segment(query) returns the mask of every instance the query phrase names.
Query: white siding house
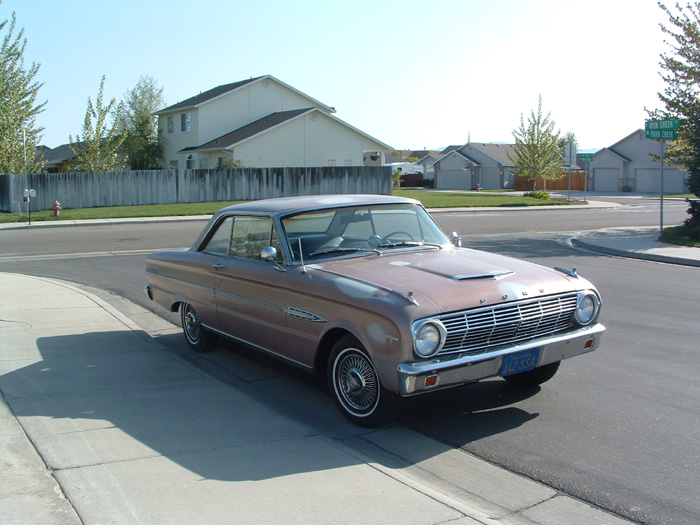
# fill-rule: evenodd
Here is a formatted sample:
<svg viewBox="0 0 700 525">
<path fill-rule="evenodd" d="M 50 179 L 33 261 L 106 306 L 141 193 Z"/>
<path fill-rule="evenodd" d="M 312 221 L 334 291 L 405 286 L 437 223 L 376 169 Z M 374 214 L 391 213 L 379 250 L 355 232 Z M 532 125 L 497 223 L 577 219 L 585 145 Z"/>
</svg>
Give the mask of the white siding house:
<svg viewBox="0 0 700 525">
<path fill-rule="evenodd" d="M 333 116 L 334 108 L 321 103 L 269 75 L 218 87 L 158 111 L 159 129 L 164 139 L 164 167 L 181 168 L 213 168 L 227 159 L 240 161 L 244 167 L 285 167 L 362 166 L 364 151 L 391 151 L 390 147 Z"/>
<path fill-rule="evenodd" d="M 608 148 L 604 148 L 595 153 L 589 165 L 592 191 L 600 192 L 611 191 L 627 191 L 657 193 L 661 192 L 661 165 L 658 159 L 661 153 L 661 142 L 647 139 L 644 130 L 639 129 Z M 687 173 L 665 164 L 664 169 L 664 193 L 683 193 L 687 191 L 685 184 Z"/>
</svg>

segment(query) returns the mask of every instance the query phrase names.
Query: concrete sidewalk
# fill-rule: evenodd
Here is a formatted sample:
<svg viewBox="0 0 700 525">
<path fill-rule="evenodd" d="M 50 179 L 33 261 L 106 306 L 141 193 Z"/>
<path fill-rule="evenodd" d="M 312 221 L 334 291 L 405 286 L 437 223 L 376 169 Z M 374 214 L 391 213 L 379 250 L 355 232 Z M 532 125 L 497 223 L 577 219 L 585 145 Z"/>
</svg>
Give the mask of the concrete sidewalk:
<svg viewBox="0 0 700 525">
<path fill-rule="evenodd" d="M 616 256 L 691 266 L 700 266 L 700 248 L 683 246 L 659 242 L 659 228 L 637 228 L 610 228 L 582 234 L 571 240 L 574 245 L 588 250 Z"/>
<path fill-rule="evenodd" d="M 327 395 L 318 388 L 221 348 L 204 359 L 188 350 L 179 328 L 119 297 L 50 279 L 0 272 L 0 523 L 98 524 L 103 523 L 391 523 L 414 524 L 454 523 L 469 524 L 622 524 L 624 520 L 396 425 L 373 431 L 352 426 L 342 418 Z M 216 375 L 220 369 L 228 370 L 226 382 Z M 293 405 L 279 401 L 293 398 Z"/>
</svg>

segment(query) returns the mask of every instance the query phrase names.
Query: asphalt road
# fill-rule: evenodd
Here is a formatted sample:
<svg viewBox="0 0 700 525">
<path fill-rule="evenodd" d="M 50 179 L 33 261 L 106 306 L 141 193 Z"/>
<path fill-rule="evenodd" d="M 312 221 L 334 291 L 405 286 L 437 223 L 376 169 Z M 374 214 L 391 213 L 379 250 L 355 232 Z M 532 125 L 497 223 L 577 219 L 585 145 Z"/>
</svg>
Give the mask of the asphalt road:
<svg viewBox="0 0 700 525">
<path fill-rule="evenodd" d="M 565 362 L 555 378 L 538 389 L 525 392 L 511 388 L 505 381 L 495 380 L 408 400 L 400 422 L 418 431 L 636 521 L 647 523 L 697 523 L 700 512 L 700 461 L 698 450 L 700 431 L 700 383 L 696 361 L 698 332 L 697 316 L 700 287 L 699 269 L 602 256 L 575 250 L 565 243 L 572 232 L 608 227 L 658 225 L 658 202 L 633 200 L 624 210 L 530 210 L 435 214 L 444 230 L 461 232 L 467 246 L 524 258 L 552 266 L 574 266 L 597 285 L 604 299 L 602 321 L 608 328 L 602 347 L 593 354 Z M 56 228 L 0 232 L 0 270 L 57 277 L 108 290 L 138 302 L 146 303 L 142 292 L 145 253 L 158 248 L 188 246 L 202 227 L 202 222 L 174 224 Z M 684 217 L 685 203 L 666 204 L 666 224 L 678 223 Z"/>
</svg>

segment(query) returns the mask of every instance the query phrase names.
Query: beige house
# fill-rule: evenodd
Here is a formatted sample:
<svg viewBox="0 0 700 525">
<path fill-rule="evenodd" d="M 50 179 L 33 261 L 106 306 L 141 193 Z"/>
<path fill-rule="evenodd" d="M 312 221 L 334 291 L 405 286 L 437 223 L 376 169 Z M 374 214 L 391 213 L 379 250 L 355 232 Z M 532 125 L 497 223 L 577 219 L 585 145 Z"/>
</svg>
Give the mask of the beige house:
<svg viewBox="0 0 700 525">
<path fill-rule="evenodd" d="M 157 112 L 160 133 L 164 140 L 164 167 L 180 169 L 207 169 L 216 167 L 228 159 L 238 161 L 245 167 L 291 167 L 362 166 L 364 151 L 391 151 L 392 148 L 333 116 L 335 109 L 312 98 L 269 75 L 217 87 Z"/>
</svg>

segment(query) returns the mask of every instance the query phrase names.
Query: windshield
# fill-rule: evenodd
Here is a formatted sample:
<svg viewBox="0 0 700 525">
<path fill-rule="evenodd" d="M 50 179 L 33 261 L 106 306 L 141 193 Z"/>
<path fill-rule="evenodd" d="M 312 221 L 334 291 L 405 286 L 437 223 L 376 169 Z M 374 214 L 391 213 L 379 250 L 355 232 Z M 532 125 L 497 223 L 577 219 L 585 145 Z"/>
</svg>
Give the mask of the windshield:
<svg viewBox="0 0 700 525">
<path fill-rule="evenodd" d="M 442 246 L 450 242 L 422 207 L 409 203 L 336 208 L 296 214 L 282 219 L 282 225 L 294 260 L 299 261 L 303 255 L 304 262 L 316 258 L 350 254 L 379 253 L 391 249 L 428 246 Z"/>
</svg>

